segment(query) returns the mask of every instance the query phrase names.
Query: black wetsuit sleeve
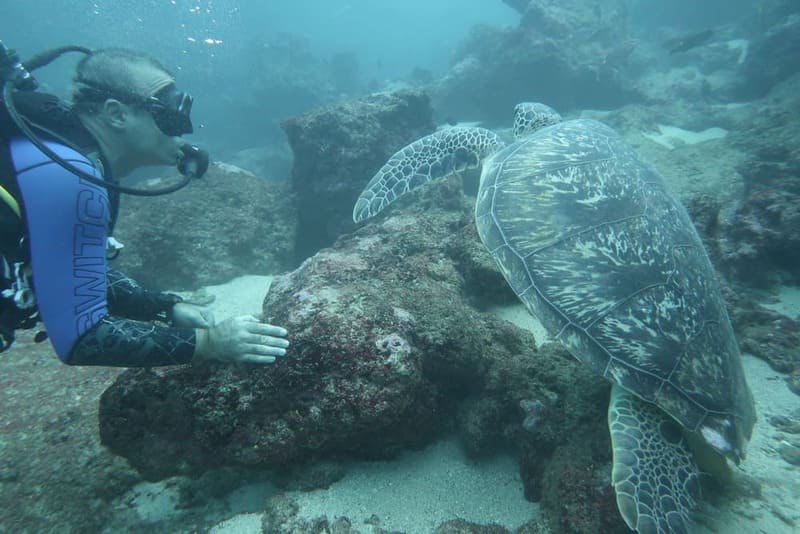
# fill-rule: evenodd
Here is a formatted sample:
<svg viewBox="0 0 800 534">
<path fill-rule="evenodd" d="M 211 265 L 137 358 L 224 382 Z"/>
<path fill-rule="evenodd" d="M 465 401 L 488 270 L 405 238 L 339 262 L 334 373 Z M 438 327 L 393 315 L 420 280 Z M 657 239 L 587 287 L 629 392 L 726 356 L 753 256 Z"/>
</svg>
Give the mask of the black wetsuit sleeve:
<svg viewBox="0 0 800 534">
<path fill-rule="evenodd" d="M 175 294 L 151 291 L 143 288 L 134 280 L 117 270 L 109 269 L 106 274 L 108 310 L 110 314 L 143 321 L 156 320 L 167 321 L 171 320 L 171 313 L 172 307 L 183 299 Z"/>
<path fill-rule="evenodd" d="M 166 322 L 170 319 L 172 307 L 183 300 L 177 295 L 146 290 L 135 281 L 117 270 L 109 269 L 106 273 L 108 314 L 83 334 L 71 350 L 66 363 L 74 365 L 96 365 L 130 367 L 149 367 L 189 363 L 193 355 L 195 344 L 195 333 L 193 328 L 168 328 L 149 321 L 156 320 Z"/>
<path fill-rule="evenodd" d="M 132 320 L 111 315 L 106 315 L 84 333 L 73 346 L 64 363 L 72 365 L 88 365 L 130 367 L 150 367 L 183 364 L 189 363 L 193 356 L 196 342 L 194 329 L 161 326 L 155 323 Z"/>
</svg>

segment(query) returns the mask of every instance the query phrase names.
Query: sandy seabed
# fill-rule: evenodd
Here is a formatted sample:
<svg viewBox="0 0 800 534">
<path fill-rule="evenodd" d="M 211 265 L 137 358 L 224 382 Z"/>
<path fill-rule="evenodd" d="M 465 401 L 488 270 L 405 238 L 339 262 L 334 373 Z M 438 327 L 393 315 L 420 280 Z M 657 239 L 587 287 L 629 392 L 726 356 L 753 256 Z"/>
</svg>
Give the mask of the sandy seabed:
<svg viewBox="0 0 800 534">
<path fill-rule="evenodd" d="M 58 363 L 46 343 L 34 345 L 31 333 L 23 334 L 17 346 L 0 358 L 0 402 L 4 411 L 0 421 L 0 532 L 27 531 L 89 532 L 80 528 L 97 507 L 109 507 L 104 498 L 90 497 L 116 485 L 123 494 L 115 499 L 111 522 L 140 530 L 161 524 L 180 525 L 185 509 L 179 509 L 174 482 L 130 484 L 125 477 L 126 462 L 105 450 L 98 440 L 96 412 L 99 396 L 121 371 L 116 369 L 66 367 Z M 392 461 L 349 463 L 344 477 L 326 489 L 288 493 L 299 505 L 299 517 L 310 519 L 324 514 L 332 520 L 345 515 L 362 532 L 372 531 L 369 523 L 410 534 L 431 532 L 434 526 L 456 517 L 484 524 L 492 522 L 513 529 L 539 515 L 539 505 L 525 501 L 516 461 L 509 455 L 502 454 L 476 462 L 467 459 L 454 440 L 444 440 L 417 451 L 408 451 Z M 760 486 L 760 493 L 710 500 L 697 532 L 788 533 L 800 531 L 800 467 L 785 462 L 777 451 L 788 438 L 769 423 L 771 416 L 797 416 L 800 401 L 786 386 L 785 377 L 757 358 L 745 354 L 744 365 L 756 402 L 758 418 L 746 460 L 735 469 L 737 481 L 744 487 Z M 277 491 L 268 481 L 235 489 L 215 509 L 215 533 L 260 533 L 264 500 Z M 271 277 L 247 276 L 203 290 L 215 299 L 210 305 L 219 321 L 232 315 L 259 314 Z M 543 339 L 542 327 L 520 305 L 492 310 L 498 316 L 535 332 Z M 784 288 L 768 305 L 792 318 L 800 314 L 800 288 Z"/>
<path fill-rule="evenodd" d="M 374 514 L 381 520 L 380 527 L 410 533 L 430 533 L 435 525 L 454 518 L 461 518 L 483 524 L 494 522 L 512 530 L 538 514 L 538 505 L 525 501 L 516 463 L 510 456 L 500 456 L 477 464 L 469 461 L 454 442 L 444 441 L 417 452 L 407 453 L 390 462 L 360 462 L 352 464 L 345 477 L 325 490 L 290 493 L 300 506 L 299 517 L 311 518 L 326 514 L 330 519 L 347 516 L 356 528 Z M 800 532 L 800 467 L 784 462 L 777 450 L 783 436 L 767 422 L 772 415 L 787 415 L 800 408 L 800 399 L 789 390 L 782 374 L 773 371 L 763 360 L 744 354 L 743 363 L 756 403 L 758 418 L 749 447 L 747 459 L 734 471 L 743 486 L 750 486 L 750 478 L 761 486 L 761 497 L 708 505 L 698 532 L 787 533 Z M 250 297 L 260 308 L 257 286 L 268 287 L 267 279 L 249 277 L 232 281 L 230 285 L 208 288 L 218 298 L 212 306 L 227 309 L 226 301 L 243 302 Z M 546 339 L 545 330 L 522 305 L 491 309 L 497 316 L 530 330 L 541 340 Z M 800 288 L 783 288 L 772 308 L 794 318 L 800 313 Z M 217 526 L 216 533 L 260 532 L 245 526 L 259 524 L 258 514 L 245 514 Z"/>
</svg>

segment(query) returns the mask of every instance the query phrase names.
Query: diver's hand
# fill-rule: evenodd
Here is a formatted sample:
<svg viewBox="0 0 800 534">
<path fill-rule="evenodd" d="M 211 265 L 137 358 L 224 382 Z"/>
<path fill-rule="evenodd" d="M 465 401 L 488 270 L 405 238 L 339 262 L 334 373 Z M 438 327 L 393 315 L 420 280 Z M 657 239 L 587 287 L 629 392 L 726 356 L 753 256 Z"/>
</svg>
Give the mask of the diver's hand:
<svg viewBox="0 0 800 534">
<path fill-rule="evenodd" d="M 195 328 L 209 328 L 215 323 L 212 311 L 207 308 L 183 302 L 178 302 L 173 307 L 170 315 L 172 320 L 172 324 L 176 327 Z"/>
<path fill-rule="evenodd" d="M 272 363 L 279 356 L 283 356 L 289 343 L 285 338 L 287 331 L 280 327 L 259 322 L 255 317 L 249 315 L 229 318 L 218 324 L 213 324 L 207 329 L 198 329 L 197 334 L 195 352 L 195 360 L 215 360 L 227 362 Z"/>
</svg>

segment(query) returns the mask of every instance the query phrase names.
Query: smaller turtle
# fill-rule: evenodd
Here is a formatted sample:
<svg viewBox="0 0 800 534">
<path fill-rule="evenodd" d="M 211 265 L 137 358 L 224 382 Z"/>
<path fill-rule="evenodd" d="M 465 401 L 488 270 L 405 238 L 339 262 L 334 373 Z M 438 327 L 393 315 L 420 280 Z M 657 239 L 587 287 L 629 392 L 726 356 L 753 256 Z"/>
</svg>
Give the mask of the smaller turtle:
<svg viewBox="0 0 800 534">
<path fill-rule="evenodd" d="M 642 533 L 690 532 L 698 494 L 699 461 L 725 467 L 725 458 L 741 462 L 755 421 L 754 403 L 742 369 L 740 354 L 711 263 L 687 212 L 667 187 L 662 177 L 608 126 L 593 120 L 562 121 L 558 113 L 546 105 L 525 103 L 515 107 L 514 142 L 507 146 L 496 133 L 482 128 L 453 127 L 419 139 L 396 153 L 373 177 L 354 205 L 355 223 L 374 216 L 404 194 L 432 180 L 482 164 L 475 214 L 478 233 L 512 289 L 555 339 L 563 343 L 572 355 L 613 384 L 608 414 L 613 456 L 612 480 L 622 518 L 630 528 Z"/>
</svg>

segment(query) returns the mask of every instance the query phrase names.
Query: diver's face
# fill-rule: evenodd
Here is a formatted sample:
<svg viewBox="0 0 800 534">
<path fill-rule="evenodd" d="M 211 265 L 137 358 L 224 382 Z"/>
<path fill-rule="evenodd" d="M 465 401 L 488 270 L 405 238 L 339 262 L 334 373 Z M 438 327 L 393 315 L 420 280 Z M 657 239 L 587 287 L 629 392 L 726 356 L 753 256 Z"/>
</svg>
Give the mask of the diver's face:
<svg viewBox="0 0 800 534">
<path fill-rule="evenodd" d="M 149 111 L 137 107 L 129 106 L 126 134 L 128 138 L 128 146 L 131 151 L 131 155 L 142 165 L 175 165 L 181 153 L 180 146 L 185 143 L 178 137 L 171 137 L 164 134 L 159 128 Z"/>
<path fill-rule="evenodd" d="M 138 166 L 153 165 L 175 165 L 180 157 L 180 146 L 185 143 L 180 138 L 168 135 L 163 132 L 154 119 L 153 112 L 144 106 L 128 105 L 126 110 L 127 114 L 126 135 L 131 158 Z M 173 85 L 174 81 L 170 75 L 146 65 L 142 65 L 138 67 L 139 86 L 144 93 L 154 95 L 163 89 Z"/>
</svg>

